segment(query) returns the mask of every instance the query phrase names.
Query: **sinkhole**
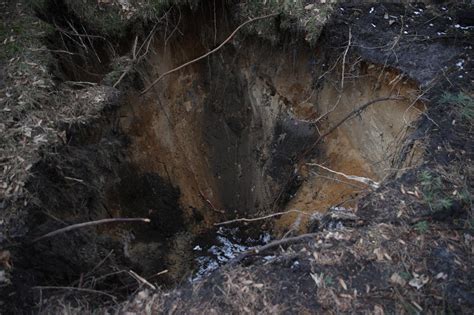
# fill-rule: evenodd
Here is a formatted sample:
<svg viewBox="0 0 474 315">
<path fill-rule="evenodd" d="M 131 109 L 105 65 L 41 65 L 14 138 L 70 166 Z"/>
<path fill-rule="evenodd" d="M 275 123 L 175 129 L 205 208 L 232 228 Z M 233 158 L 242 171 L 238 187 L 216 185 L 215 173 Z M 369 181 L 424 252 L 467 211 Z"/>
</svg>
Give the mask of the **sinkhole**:
<svg viewBox="0 0 474 315">
<path fill-rule="evenodd" d="M 101 116 L 89 124 L 69 127 L 67 144 L 46 155 L 34 168 L 35 177 L 28 187 L 38 196 L 31 213 L 31 234 L 37 236 L 73 223 L 116 217 L 148 217 L 152 222 L 102 225 L 74 231 L 30 245 L 17 268 L 25 270 L 24 283 L 82 286 L 109 291 L 133 292 L 137 281 L 126 274 L 129 269 L 151 282 L 166 286 L 205 276 L 209 266 L 224 263 L 248 247 L 263 244 L 274 238 L 307 230 L 311 214 L 321 213 L 332 207 L 355 208 L 358 194 L 372 190 L 369 185 L 340 176 L 336 172 L 382 182 L 387 176 L 397 176 L 397 171 L 416 164 L 423 149 L 407 140 L 425 106 L 417 99 L 418 85 L 396 70 L 364 60 L 354 54 L 343 58 L 323 43 L 313 49 L 302 40 L 287 39 L 281 45 L 267 42 L 253 36 L 239 37 L 217 52 L 166 77 L 145 94 L 140 93 L 159 75 L 207 52 L 210 44 L 200 35 L 203 25 L 191 19 L 181 30 L 182 36 L 168 41 L 157 34 L 144 61 L 133 75 L 133 80 L 123 81 L 127 88 Z M 297 210 L 249 225 L 239 224 L 216 228 L 215 223 L 237 218 L 252 218 L 290 210 Z M 224 259 L 209 258 L 209 251 L 223 252 Z M 376 101 L 359 112 L 355 112 L 360 106 Z"/>
</svg>

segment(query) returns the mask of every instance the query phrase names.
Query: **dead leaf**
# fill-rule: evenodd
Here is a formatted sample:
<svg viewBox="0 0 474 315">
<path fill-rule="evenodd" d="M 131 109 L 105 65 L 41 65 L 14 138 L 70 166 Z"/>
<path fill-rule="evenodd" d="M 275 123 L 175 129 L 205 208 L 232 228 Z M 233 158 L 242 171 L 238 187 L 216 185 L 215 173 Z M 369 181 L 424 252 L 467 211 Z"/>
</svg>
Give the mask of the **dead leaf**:
<svg viewBox="0 0 474 315">
<path fill-rule="evenodd" d="M 341 278 L 339 278 L 339 283 L 344 290 L 347 290 L 347 286 L 343 279 Z"/>
<path fill-rule="evenodd" d="M 419 190 L 417 186 L 415 186 L 415 195 L 419 200 L 421 198 Z"/>
<path fill-rule="evenodd" d="M 376 315 L 384 315 L 384 311 L 382 306 L 378 305 L 376 305 L 374 306 L 374 310 L 373 314 Z"/>
<path fill-rule="evenodd" d="M 406 285 L 406 280 L 405 280 L 397 273 L 393 273 L 390 279 L 390 282 L 397 284 L 403 287 L 404 286 Z"/>
<path fill-rule="evenodd" d="M 320 288 L 322 286 L 324 277 L 323 273 L 319 274 L 321 275 L 310 273 L 311 278 L 315 281 L 317 287 Z"/>
<path fill-rule="evenodd" d="M 435 277 L 437 279 L 441 279 L 446 280 L 448 276 L 443 272 L 438 273 Z"/>
<path fill-rule="evenodd" d="M 2 250 L 4 251 L 0 251 L 0 264 L 2 264 L 5 269 L 10 270 L 12 269 L 11 260 L 11 255 L 9 251 L 7 250 Z"/>
<path fill-rule="evenodd" d="M 410 286 L 414 287 L 418 290 L 424 286 L 429 280 L 429 276 L 425 275 L 420 275 L 414 274 L 414 278 L 411 279 L 409 283 Z"/>
<path fill-rule="evenodd" d="M 317 252 L 313 252 L 313 256 L 316 262 L 317 260 L 318 262 L 319 256 Z"/>
<path fill-rule="evenodd" d="M 419 311 L 423 311 L 423 309 L 419 304 L 414 301 L 411 301 L 414 306 L 418 308 Z"/>
<path fill-rule="evenodd" d="M 384 253 L 385 253 L 383 249 L 381 248 L 375 248 L 373 252 L 376 256 L 377 257 L 377 261 L 383 261 L 384 259 Z"/>
<path fill-rule="evenodd" d="M 406 194 L 406 192 L 404 188 L 403 184 L 401 184 L 400 189 L 400 191 L 404 194 Z"/>
</svg>

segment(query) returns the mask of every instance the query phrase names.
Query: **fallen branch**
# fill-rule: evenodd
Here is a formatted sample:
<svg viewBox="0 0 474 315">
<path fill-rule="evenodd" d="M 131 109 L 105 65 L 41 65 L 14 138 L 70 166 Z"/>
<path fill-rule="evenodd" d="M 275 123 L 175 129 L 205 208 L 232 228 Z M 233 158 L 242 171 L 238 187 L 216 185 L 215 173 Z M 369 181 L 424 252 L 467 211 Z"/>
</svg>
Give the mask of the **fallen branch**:
<svg viewBox="0 0 474 315">
<path fill-rule="evenodd" d="M 314 149 L 315 149 L 320 142 L 326 137 L 336 130 L 342 124 L 349 119 L 365 110 L 368 107 L 376 103 L 388 100 L 398 100 L 405 99 L 402 97 L 386 97 L 382 98 L 379 98 L 366 103 L 357 108 L 349 113 L 342 119 L 332 127 L 326 132 L 318 137 L 318 139 L 307 149 L 301 153 L 297 160 L 299 164 L 304 158 L 307 155 Z M 293 175 L 292 174 L 288 176 L 287 183 L 281 190 L 279 194 L 273 202 L 274 208 L 279 201 L 285 189 L 290 182 Z"/>
<path fill-rule="evenodd" d="M 341 94 L 343 91 L 344 87 L 345 71 L 345 67 L 346 57 L 351 44 L 352 35 L 351 32 L 351 28 L 349 28 L 348 41 L 348 43 L 344 52 L 343 57 L 342 64 L 341 83 Z"/>
<path fill-rule="evenodd" d="M 366 188 L 346 181 L 345 181 L 335 178 L 322 175 L 317 173 L 313 171 L 310 171 L 311 174 L 315 176 L 329 180 L 335 181 L 352 187 L 355 188 L 359 189 L 363 189 Z"/>
<path fill-rule="evenodd" d="M 319 137 L 313 144 L 312 146 L 303 153 L 303 157 L 314 149 L 322 140 L 333 132 L 346 121 L 350 119 L 363 111 L 371 105 L 381 102 L 389 100 L 400 100 L 404 98 L 400 97 L 382 97 L 384 98 L 379 98 L 368 102 L 362 105 L 349 113 L 342 119 L 332 127 L 326 132 Z"/>
<path fill-rule="evenodd" d="M 225 212 L 226 211 L 216 208 L 210 200 L 205 196 L 203 192 L 199 189 L 199 194 L 202 199 L 210 206 L 213 211 L 224 214 Z"/>
<path fill-rule="evenodd" d="M 63 233 L 67 232 L 84 227 L 98 225 L 107 223 L 120 222 L 142 222 L 149 223 L 151 219 L 145 218 L 112 218 L 108 219 L 105 219 L 94 221 L 80 223 L 71 225 L 51 232 L 34 239 L 31 243 L 34 243 L 47 238 Z"/>
<path fill-rule="evenodd" d="M 131 270 L 129 270 L 129 274 L 139 282 L 148 286 L 153 290 L 154 290 L 158 289 L 152 284 L 148 281 L 133 271 Z"/>
<path fill-rule="evenodd" d="M 315 163 L 306 163 L 306 165 L 312 166 L 316 166 L 321 168 L 332 173 L 342 176 L 350 180 L 353 180 L 367 185 L 375 189 L 379 188 L 380 187 L 380 183 L 368 178 L 359 176 L 352 175 L 348 175 L 344 173 L 336 171 L 333 170 L 319 164 Z"/>
<path fill-rule="evenodd" d="M 297 236 L 276 240 L 265 245 L 260 246 L 252 249 L 243 253 L 228 264 L 233 265 L 237 264 L 244 259 L 249 256 L 262 253 L 268 250 L 281 245 L 285 245 L 292 244 L 305 239 L 309 239 L 315 237 L 319 233 L 308 233 Z"/>
<path fill-rule="evenodd" d="M 305 215 L 309 215 L 309 214 L 299 210 L 289 210 L 287 211 L 274 213 L 266 216 L 254 218 L 243 218 L 235 219 L 213 224 L 216 226 L 225 225 L 234 223 L 239 222 L 252 222 L 262 220 L 281 215 L 294 212 L 299 213 Z"/>
<path fill-rule="evenodd" d="M 108 296 L 114 300 L 118 299 L 114 296 L 108 293 L 101 291 L 90 289 L 85 288 L 81 288 L 62 286 L 36 286 L 32 288 L 41 290 L 46 289 L 68 290 L 72 290 L 81 292 L 90 293 Z"/>
<path fill-rule="evenodd" d="M 155 85 L 160 81 L 166 76 L 179 70 L 198 61 L 203 59 L 221 49 L 226 43 L 230 41 L 239 30 L 246 25 L 253 22 L 278 15 L 277 13 L 270 14 L 251 19 L 243 23 L 236 28 L 220 45 L 208 52 L 198 57 L 179 66 L 162 74 L 147 87 L 139 94 L 142 95 L 146 93 Z"/>
</svg>

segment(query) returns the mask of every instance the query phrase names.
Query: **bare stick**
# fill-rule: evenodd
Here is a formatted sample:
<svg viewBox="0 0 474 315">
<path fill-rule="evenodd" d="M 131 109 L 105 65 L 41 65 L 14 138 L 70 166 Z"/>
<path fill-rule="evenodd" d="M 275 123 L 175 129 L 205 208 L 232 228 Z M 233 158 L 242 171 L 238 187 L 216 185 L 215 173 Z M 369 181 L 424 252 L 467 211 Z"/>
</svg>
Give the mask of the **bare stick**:
<svg viewBox="0 0 474 315">
<path fill-rule="evenodd" d="M 120 222 L 142 222 L 149 223 L 151 219 L 145 218 L 111 218 L 109 219 L 101 219 L 101 220 L 85 222 L 71 225 L 51 232 L 41 236 L 33 240 L 32 243 L 63 233 L 80 228 L 90 226 L 98 225 L 107 223 Z"/>
<path fill-rule="evenodd" d="M 216 226 L 225 225 L 234 223 L 239 222 L 252 222 L 262 220 L 281 215 L 294 212 L 306 215 L 310 215 L 309 214 L 299 210 L 289 210 L 287 211 L 274 213 L 266 216 L 254 218 L 243 218 L 226 221 L 213 224 Z"/>
<path fill-rule="evenodd" d="M 278 15 L 277 13 L 270 14 L 251 19 L 243 23 L 236 28 L 219 46 L 204 54 L 175 68 L 166 72 L 162 74 L 140 93 L 141 96 L 146 93 L 155 85 L 160 81 L 166 76 L 179 70 L 189 65 L 205 58 L 221 49 L 226 43 L 230 41 L 235 34 L 243 27 L 248 24 L 259 20 L 271 17 Z"/>
<path fill-rule="evenodd" d="M 352 175 L 348 175 L 341 172 L 335 171 L 324 166 L 316 163 L 306 163 L 306 165 L 312 166 L 316 166 L 321 168 L 332 173 L 342 176 L 350 180 L 353 180 L 367 185 L 372 187 L 372 188 L 376 189 L 380 187 L 380 183 L 368 178 L 359 176 Z"/>
<path fill-rule="evenodd" d="M 234 265 L 238 263 L 244 259 L 245 258 L 252 255 L 261 253 L 268 250 L 281 245 L 285 245 L 295 243 L 301 240 L 308 239 L 315 237 L 319 233 L 310 233 L 306 234 L 303 234 L 298 236 L 286 238 L 274 241 L 262 246 L 257 247 L 243 253 L 239 256 L 237 257 L 228 264 L 233 265 Z"/>
<path fill-rule="evenodd" d="M 368 107 L 373 104 L 389 100 L 400 100 L 404 98 L 400 97 L 382 97 L 384 98 L 379 98 L 368 102 L 360 106 L 346 115 L 346 116 L 337 123 L 326 132 L 319 137 L 313 144 L 309 149 L 304 152 L 303 156 L 307 154 L 313 150 L 323 139 L 333 132 L 341 125 L 346 121 L 355 116 L 363 111 Z"/>
<path fill-rule="evenodd" d="M 108 296 L 114 300 L 116 300 L 116 297 L 108 293 L 101 291 L 90 289 L 84 288 L 80 288 L 64 286 L 36 286 L 32 288 L 41 290 L 46 289 L 66 290 L 71 290 L 83 292 L 96 294 Z"/>
<path fill-rule="evenodd" d="M 54 50 L 41 48 L 37 49 L 35 49 L 32 48 L 28 50 L 36 52 L 39 51 L 44 51 L 54 53 L 64 53 L 70 55 L 80 55 L 80 54 L 72 52 L 65 50 Z"/>
<path fill-rule="evenodd" d="M 366 103 L 360 106 L 346 115 L 346 116 L 337 123 L 326 132 L 318 137 L 316 141 L 298 157 L 298 162 L 302 161 L 305 156 L 309 154 L 312 150 L 316 148 L 317 146 L 322 140 L 333 132 L 341 125 L 346 121 L 365 110 L 368 107 L 376 103 L 388 100 L 398 100 L 405 99 L 402 97 L 385 97 L 383 98 L 379 98 Z M 285 188 L 291 180 L 291 174 L 288 178 L 287 183 L 281 190 L 279 195 L 275 199 L 274 204 L 273 202 L 274 208 L 280 199 L 283 194 Z"/>
<path fill-rule="evenodd" d="M 310 172 L 310 173 L 315 176 L 329 180 L 335 181 L 358 189 L 364 189 L 364 187 L 356 185 L 352 183 L 335 178 L 330 177 L 319 174 L 313 171 Z"/>
<path fill-rule="evenodd" d="M 255 254 L 258 254 L 278 246 L 285 244 L 290 244 L 295 243 L 301 240 L 315 237 L 319 233 L 306 233 L 308 234 L 303 234 L 298 236 L 282 239 L 271 242 L 268 244 L 264 245 L 252 250 Z"/>
<path fill-rule="evenodd" d="M 345 67 L 346 57 L 351 44 L 352 35 L 351 32 L 351 28 L 349 28 L 348 41 L 348 43 L 343 55 L 342 65 L 341 84 L 341 94 L 344 87 L 345 69 Z"/>
<path fill-rule="evenodd" d="M 340 92 L 336 102 L 333 107 L 316 119 L 313 123 L 317 123 L 318 122 L 329 115 L 331 113 L 335 111 L 341 101 L 342 95 L 344 88 L 345 70 L 345 66 L 347 54 L 349 49 L 351 45 L 351 41 L 352 37 L 351 29 L 349 27 L 348 42 L 348 43 L 345 50 L 343 54 L 342 62 L 341 81 L 340 88 Z"/>
<path fill-rule="evenodd" d="M 168 269 L 166 269 L 164 270 L 159 272 L 149 277 L 148 278 L 150 279 L 161 275 L 164 274 L 168 273 Z"/>
<path fill-rule="evenodd" d="M 139 282 L 143 284 L 145 284 L 151 288 L 152 290 L 156 290 L 156 287 L 149 282 L 145 279 L 133 271 L 131 270 L 129 270 L 129 274 Z"/>
</svg>

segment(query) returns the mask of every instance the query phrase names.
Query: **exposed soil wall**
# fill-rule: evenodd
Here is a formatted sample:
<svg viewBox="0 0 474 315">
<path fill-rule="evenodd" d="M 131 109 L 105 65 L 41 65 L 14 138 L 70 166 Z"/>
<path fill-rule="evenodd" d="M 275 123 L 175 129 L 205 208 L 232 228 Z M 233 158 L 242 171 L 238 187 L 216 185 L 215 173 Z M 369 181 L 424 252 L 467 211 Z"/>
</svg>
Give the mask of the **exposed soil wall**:
<svg viewBox="0 0 474 315">
<path fill-rule="evenodd" d="M 140 92 L 161 74 L 212 49 L 239 23 L 228 6 L 219 4 L 219 16 L 205 4 L 194 8 L 170 9 L 170 22 L 185 21 L 174 31 L 156 32 L 146 46 L 146 56 L 137 62 L 135 54 L 138 40 L 147 38 L 142 29 L 135 36 L 123 36 L 117 50 L 131 49 L 132 60 L 119 80 L 110 72 L 112 60 L 127 60 L 113 55 L 114 49 L 97 38 L 96 52 L 69 40 L 51 50 L 69 49 L 81 57 L 60 56 L 50 68 L 59 84 L 72 84 L 70 102 L 100 104 L 83 120 L 61 120 L 57 140 L 41 148 L 38 160 L 29 166 L 32 175 L 24 185 L 32 198 L 23 204 L 27 228 L 19 242 L 11 245 L 15 267 L 8 293 L 29 292 L 11 302 L 16 307 L 32 307 L 42 289 L 33 286 L 90 289 L 87 294 L 102 292 L 96 302 L 124 299 L 149 281 L 167 289 L 187 280 L 196 267 L 196 241 L 215 238 L 214 224 L 227 220 L 271 215 L 279 211 L 287 212 L 274 220 L 258 221 L 247 230 L 283 238 L 303 232 L 318 231 L 313 243 L 297 245 L 295 252 L 274 250 L 268 257 L 254 258 L 258 251 L 248 251 L 249 259 L 233 259 L 231 265 L 198 283 L 183 286 L 183 297 L 213 293 L 228 312 L 236 309 L 225 295 L 235 291 L 239 275 L 250 277 L 252 289 L 236 295 L 242 305 L 252 310 L 276 304 L 275 311 L 283 311 L 286 306 L 278 301 L 292 288 L 303 293 L 293 299 L 304 311 L 331 308 L 333 279 L 324 278 L 325 273 L 332 273 L 347 296 L 336 298 L 337 311 L 350 311 L 348 284 L 356 292 L 388 289 L 387 281 L 378 289 L 378 281 L 399 272 L 404 262 L 404 246 L 415 233 L 411 228 L 392 226 L 385 228 L 370 224 L 407 219 L 412 225 L 422 220 L 412 217 L 419 209 L 428 184 L 417 184 L 423 161 L 435 145 L 423 139 L 432 121 L 429 103 L 419 87 L 427 85 L 421 66 L 407 71 L 407 55 L 396 62 L 380 61 L 386 49 L 377 54 L 363 45 L 377 40 L 370 35 L 366 42 L 360 42 L 367 30 L 359 19 L 360 11 L 341 7 L 314 47 L 305 41 L 303 34 L 278 28 L 278 41 L 268 41 L 251 32 L 242 33 L 217 52 L 166 77 L 145 94 Z M 144 304 L 155 310 L 177 307 L 196 313 L 203 305 L 167 305 L 183 298 L 177 290 L 166 297 L 146 294 L 124 307 L 139 311 Z M 106 224 L 72 231 L 39 241 L 31 241 L 37 237 L 74 223 L 121 217 L 148 218 L 150 222 Z M 456 179 L 456 189 L 450 204 L 441 205 L 442 212 L 465 209 L 468 204 L 459 191 L 465 187 Z M 406 247 L 411 251 L 427 250 L 420 232 L 416 243 Z M 404 270 L 418 273 L 428 267 L 415 264 L 423 255 L 417 252 L 413 263 L 417 268 Z M 377 23 L 387 22 L 378 5 L 369 12 L 380 15 Z M 254 300 L 258 290 L 269 287 L 269 296 Z M 460 263 L 451 274 L 459 276 L 467 269 Z M 316 301 L 309 300 L 315 282 L 319 292 Z M 227 291 L 223 296 L 213 290 L 222 283 Z M 359 29 L 347 29 L 345 19 L 351 20 Z M 434 197 L 428 204 L 432 212 L 439 200 Z M 256 265 L 257 276 L 243 267 Z M 76 112 L 89 113 L 81 106 L 72 107 Z M 398 41 L 389 43 L 392 51 L 399 48 Z M 459 160 L 459 155 L 448 150 L 447 155 Z M 444 194 L 438 186 L 429 193 Z M 116 87 L 95 87 L 98 82 Z M 292 273 L 287 280 L 282 280 L 289 269 Z M 404 202 L 405 195 L 418 199 Z M 268 266 L 276 266 L 274 276 Z M 452 252 L 461 253 L 460 247 L 455 247 Z M 436 245 L 440 252 L 446 248 Z"/>
<path fill-rule="evenodd" d="M 185 10 L 186 21 L 181 38 L 170 39 L 157 35 L 135 80 L 139 85 L 132 86 L 116 105 L 94 124 L 70 128 L 67 137 L 68 147 L 59 149 L 57 155 L 45 157 L 35 168 L 36 178 L 29 186 L 38 193 L 38 207 L 31 211 L 35 234 L 40 235 L 65 221 L 77 222 L 108 217 L 147 217 L 151 224 L 125 224 L 99 227 L 94 231 L 69 234 L 59 243 L 53 239 L 33 245 L 33 251 L 25 254 L 41 265 L 35 282 L 54 281 L 65 283 L 92 269 L 104 258 L 112 259 L 114 268 L 131 267 L 147 278 L 165 269 L 169 272 L 157 279 L 164 284 L 179 281 L 192 270 L 192 243 L 194 238 L 209 230 L 215 223 L 226 219 L 296 209 L 308 214 L 297 228 L 304 231 L 310 214 L 324 211 L 343 202 L 346 207 L 353 205 L 348 199 L 368 187 L 326 176 L 304 164 L 312 160 L 340 172 L 367 177 L 379 182 L 388 173 L 413 122 L 425 108 L 413 98 L 417 86 L 396 71 L 352 58 L 349 68 L 341 68 L 341 59 L 328 56 L 323 43 L 315 49 L 303 41 L 287 39 L 277 46 L 250 35 L 235 42 L 208 58 L 167 77 L 144 96 L 138 91 L 159 74 L 205 52 L 212 39 L 201 35 L 208 27 L 206 10 L 201 17 Z M 320 136 L 358 106 L 377 98 L 392 96 L 405 99 L 380 102 L 344 124 L 317 146 L 313 146 Z M 277 221 L 275 233 L 290 230 L 298 218 L 290 213 Z M 228 23 L 223 19 L 218 26 L 231 30 Z"/>
</svg>

